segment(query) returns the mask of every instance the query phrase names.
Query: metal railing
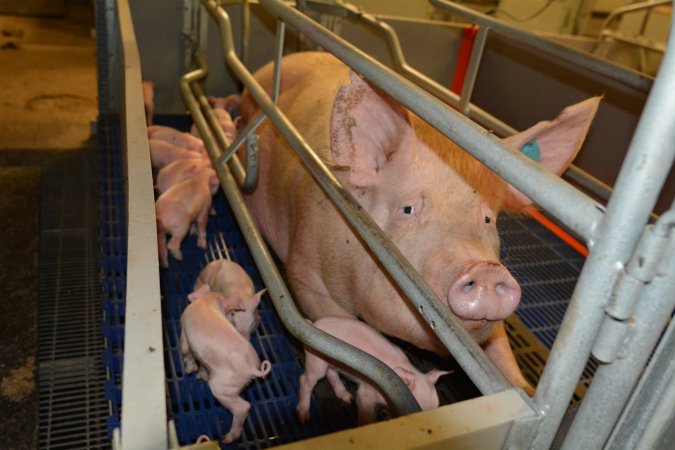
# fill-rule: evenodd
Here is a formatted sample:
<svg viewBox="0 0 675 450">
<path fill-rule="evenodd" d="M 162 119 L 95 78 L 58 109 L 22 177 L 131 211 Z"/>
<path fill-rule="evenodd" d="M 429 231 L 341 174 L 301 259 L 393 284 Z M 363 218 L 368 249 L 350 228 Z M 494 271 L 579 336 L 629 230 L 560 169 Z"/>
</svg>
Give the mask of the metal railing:
<svg viewBox="0 0 675 450">
<path fill-rule="evenodd" d="M 638 252 L 638 241 L 649 242 L 645 225 L 675 156 L 675 100 L 675 55 L 666 53 L 660 75 L 656 79 L 606 212 L 586 196 L 540 168 L 525 157 L 504 148 L 501 142 L 426 92 L 370 58 L 279 0 L 260 0 L 263 7 L 282 22 L 278 26 L 278 44 L 286 22 L 347 63 L 547 209 L 586 240 L 591 250 L 533 401 L 538 416 L 512 427 L 511 448 L 549 448 L 602 323 L 616 318 L 604 312 L 624 272 L 645 259 L 657 261 L 656 283 L 638 285 L 633 288 L 641 303 L 672 292 L 674 257 L 673 233 L 668 213 L 658 227 L 660 255 L 651 244 Z M 449 314 L 414 269 L 339 184 L 270 99 L 259 87 L 234 54 L 231 34 L 225 32 L 221 27 L 226 64 L 241 77 L 262 109 L 265 116 L 274 122 L 308 167 L 319 184 L 336 203 L 430 325 L 483 393 L 499 391 L 510 387 L 482 351 Z M 234 150 L 209 124 L 209 108 L 196 82 L 204 75 L 203 68 L 185 75 L 180 89 L 216 165 L 219 177 L 282 321 L 303 342 L 318 338 L 311 346 L 332 347 L 336 340 L 317 333 L 300 317 L 256 229 L 235 185 L 245 181 L 244 170 L 236 181 L 224 161 Z M 144 151 L 147 159 L 147 134 L 141 137 L 138 129 L 143 127 L 140 78 L 127 1 L 118 2 L 125 59 L 125 86 L 137 85 L 124 95 L 134 116 L 126 119 L 127 149 L 138 150 L 129 153 L 129 237 L 155 243 L 147 233 L 154 232 L 154 219 L 142 229 L 135 228 L 134 211 L 146 208 L 154 201 L 147 198 L 147 186 L 138 186 L 134 180 L 149 180 L 149 160 L 134 158 Z M 122 442 L 125 448 L 167 448 L 163 384 L 144 386 L 142 381 L 155 379 L 125 375 Z M 163 378 L 161 327 L 159 323 L 150 340 L 126 330 L 125 369 L 137 371 L 150 362 Z M 649 387 L 664 385 L 664 378 L 658 379 L 662 365 L 648 371 L 656 381 L 638 386 L 643 402 L 633 397 L 611 441 L 627 449 L 621 433 L 642 420 L 650 430 L 662 429 L 664 421 L 643 419 L 635 413 L 641 404 L 656 400 Z M 593 440 L 605 442 L 611 430 L 595 431 L 585 419 L 598 415 L 590 401 L 591 410 L 581 411 L 570 433 L 584 437 L 595 433 Z M 130 256 L 128 300 L 138 295 L 137 281 L 131 273 L 145 274 L 140 292 L 159 300 L 159 287 L 147 282 L 147 268 L 132 267 Z M 392 393 L 402 381 L 394 374 L 374 369 L 366 376 Z M 588 397 L 595 388 L 599 393 L 622 389 L 615 378 L 592 383 Z M 419 409 L 409 394 L 400 399 L 390 395 L 399 413 Z M 154 412 L 143 416 L 145 408 L 134 403 L 132 383 L 150 391 L 140 396 Z M 214 0 L 200 0 L 220 23 L 228 18 Z M 673 351 L 662 343 L 652 362 L 661 364 Z M 150 267 L 157 267 L 156 247 L 144 253 Z M 127 328 L 139 310 L 127 302 Z M 655 327 L 644 317 L 654 317 L 645 312 L 634 326 Z M 650 337 L 635 341 L 636 352 L 644 352 Z M 671 402 L 655 409 L 672 413 Z M 360 365 L 349 355 L 337 360 Z M 640 310 L 633 300 L 627 311 Z M 276 49 L 278 81 L 280 46 Z M 129 251 L 146 248 L 140 242 L 133 247 Z M 142 437 L 135 438 L 137 428 L 142 427 Z M 159 343 L 153 340 L 158 329 Z M 669 392 L 666 382 L 661 392 Z M 236 167 L 235 155 L 229 161 Z M 131 351 L 132 345 L 142 353 Z M 659 311 L 667 310 L 667 303 Z"/>
</svg>

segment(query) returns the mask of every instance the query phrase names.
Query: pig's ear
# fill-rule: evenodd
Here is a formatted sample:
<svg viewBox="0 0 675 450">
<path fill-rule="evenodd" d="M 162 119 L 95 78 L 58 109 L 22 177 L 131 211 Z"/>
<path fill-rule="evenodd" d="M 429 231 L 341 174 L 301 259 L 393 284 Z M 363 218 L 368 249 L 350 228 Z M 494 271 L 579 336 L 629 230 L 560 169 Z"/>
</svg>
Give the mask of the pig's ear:
<svg viewBox="0 0 675 450">
<path fill-rule="evenodd" d="M 253 299 L 256 306 L 260 303 L 262 295 L 264 295 L 267 289 L 265 289 L 267 288 L 263 289 L 254 294 Z"/>
<path fill-rule="evenodd" d="M 509 147 L 524 153 L 532 159 L 540 163 L 545 169 L 558 175 L 562 174 L 576 156 L 585 139 L 591 123 L 596 113 L 601 97 L 593 97 L 582 102 L 565 108 L 558 117 L 551 121 L 543 121 L 516 135 L 505 138 L 505 142 Z M 505 207 L 517 209 L 529 205 L 533 201 L 509 184 L 505 202 Z"/>
<path fill-rule="evenodd" d="M 395 367 L 394 370 L 405 383 L 411 391 L 414 389 L 415 383 L 415 374 L 411 371 L 401 367 Z"/>
<path fill-rule="evenodd" d="M 188 294 L 188 298 L 189 302 L 193 302 L 197 300 L 205 295 L 210 292 L 210 288 L 208 284 L 204 284 L 194 291 Z"/>
<path fill-rule="evenodd" d="M 379 89 L 371 85 L 357 74 L 350 70 L 351 83 L 341 87 L 336 96 L 331 117 L 331 147 L 334 164 L 349 170 L 349 181 L 352 185 L 365 187 L 376 183 L 378 172 L 383 169 L 391 155 L 400 148 L 406 137 L 413 135 L 407 111 L 398 103 Z"/>
<path fill-rule="evenodd" d="M 452 371 L 443 371 L 435 369 L 431 370 L 425 374 L 425 377 L 430 381 L 432 385 L 436 383 L 441 376 L 452 373 Z"/>
</svg>

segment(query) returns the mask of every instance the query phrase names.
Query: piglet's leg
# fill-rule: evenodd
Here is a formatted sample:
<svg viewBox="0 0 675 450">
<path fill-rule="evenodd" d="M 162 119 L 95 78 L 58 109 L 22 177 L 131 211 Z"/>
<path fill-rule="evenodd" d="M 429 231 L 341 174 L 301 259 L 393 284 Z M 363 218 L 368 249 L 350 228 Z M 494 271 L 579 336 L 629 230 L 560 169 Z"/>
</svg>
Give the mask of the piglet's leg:
<svg viewBox="0 0 675 450">
<path fill-rule="evenodd" d="M 186 217 L 185 220 L 178 224 L 176 226 L 169 230 L 171 237 L 167 245 L 168 250 L 169 250 L 174 258 L 179 261 L 182 261 L 183 259 L 182 253 L 180 249 L 181 244 L 187 233 L 189 229 L 189 223 Z"/>
<path fill-rule="evenodd" d="M 313 389 L 318 381 L 326 375 L 329 367 L 327 362 L 310 353 L 305 352 L 306 356 L 305 363 L 305 371 L 299 380 L 300 384 L 299 401 L 296 408 L 300 422 L 304 423 L 308 421 L 310 417 L 310 402 Z"/>
<path fill-rule="evenodd" d="M 328 368 L 326 376 L 335 393 L 338 398 L 347 403 L 351 403 L 352 399 L 351 395 L 346 388 L 343 383 L 339 376 L 338 372 L 332 368 Z"/>
<path fill-rule="evenodd" d="M 197 231 L 198 237 L 197 245 L 200 249 L 207 250 L 206 233 L 206 229 L 208 220 L 208 216 L 210 209 L 210 204 L 203 207 L 198 216 L 196 220 Z"/>
<path fill-rule="evenodd" d="M 185 373 L 188 374 L 196 371 L 198 367 L 196 362 L 194 356 L 191 351 L 185 333 L 181 333 L 180 340 L 180 344 L 181 352 L 183 356 L 183 361 Z"/>
<path fill-rule="evenodd" d="M 220 401 L 222 405 L 232 412 L 233 416 L 232 424 L 230 429 L 223 439 L 223 442 L 227 444 L 236 441 L 240 437 L 242 428 L 250 409 L 250 403 L 237 396 L 236 397 L 228 396 L 218 396 L 214 391 L 214 395 Z"/>
</svg>

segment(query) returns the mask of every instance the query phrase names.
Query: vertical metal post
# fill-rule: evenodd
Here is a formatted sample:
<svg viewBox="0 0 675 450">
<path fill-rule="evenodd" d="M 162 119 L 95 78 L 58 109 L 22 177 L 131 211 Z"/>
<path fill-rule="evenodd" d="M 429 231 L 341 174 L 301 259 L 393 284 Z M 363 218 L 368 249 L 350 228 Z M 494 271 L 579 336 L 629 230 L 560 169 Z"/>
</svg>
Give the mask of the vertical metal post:
<svg viewBox="0 0 675 450">
<path fill-rule="evenodd" d="M 664 250 L 662 254 L 666 260 L 661 262 L 663 273 L 657 275 L 645 285 L 631 317 L 623 326 L 631 328 L 629 338 L 623 341 L 623 348 L 618 359 L 609 364 L 601 364 L 594 375 L 592 383 L 587 391 L 562 448 L 566 450 L 573 450 L 579 448 L 601 448 L 621 413 L 623 407 L 630 396 L 650 356 L 650 349 L 655 347 L 663 330 L 667 324 L 675 304 L 675 237 L 668 242 L 668 238 L 675 226 L 675 209 L 661 216 L 658 224 L 647 229 L 649 235 L 658 240 L 659 250 Z M 633 258 L 649 259 L 650 255 L 633 255 Z"/>
<path fill-rule="evenodd" d="M 675 104 L 672 100 L 672 94 L 675 90 L 675 52 L 669 52 L 664 58 L 659 75 L 655 81 L 618 178 L 613 195 L 608 204 L 605 217 L 596 235 L 597 239 L 582 272 L 537 389 L 534 401 L 546 414 L 537 431 L 534 442 L 534 448 L 548 448 L 555 434 L 587 360 L 599 327 L 604 315 L 604 307 L 620 268 L 627 262 L 635 247 L 642 229 L 648 220 L 657 198 L 675 158 Z M 675 34 L 670 33 L 670 48 L 675 47 Z"/>
<path fill-rule="evenodd" d="M 486 43 L 489 31 L 489 27 L 483 26 L 478 29 L 473 46 L 462 89 L 459 102 L 459 108 L 465 115 L 469 116 L 469 106 L 476 80 Z"/>
</svg>

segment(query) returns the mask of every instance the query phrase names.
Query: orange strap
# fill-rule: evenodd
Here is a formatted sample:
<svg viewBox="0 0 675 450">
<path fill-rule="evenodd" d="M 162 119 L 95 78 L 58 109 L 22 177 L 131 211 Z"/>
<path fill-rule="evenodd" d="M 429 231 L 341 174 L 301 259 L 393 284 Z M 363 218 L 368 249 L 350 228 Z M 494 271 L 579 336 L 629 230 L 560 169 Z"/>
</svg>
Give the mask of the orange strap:
<svg viewBox="0 0 675 450">
<path fill-rule="evenodd" d="M 587 257 L 589 252 L 587 248 L 581 243 L 567 233 L 553 222 L 538 211 L 531 207 L 525 207 L 524 211 L 548 229 L 572 248 L 585 257 Z"/>
</svg>

